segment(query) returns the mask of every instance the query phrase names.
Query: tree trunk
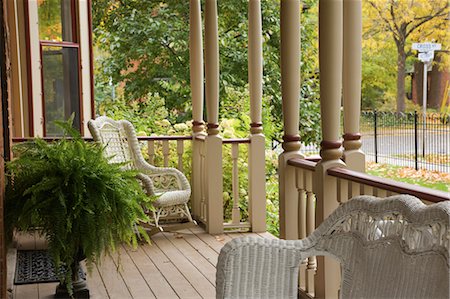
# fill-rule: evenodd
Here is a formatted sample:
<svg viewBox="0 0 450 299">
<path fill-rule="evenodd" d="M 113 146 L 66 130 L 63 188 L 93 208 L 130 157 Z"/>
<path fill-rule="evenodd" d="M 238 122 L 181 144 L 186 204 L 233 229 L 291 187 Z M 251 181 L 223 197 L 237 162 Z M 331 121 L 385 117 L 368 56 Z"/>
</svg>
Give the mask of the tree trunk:
<svg viewBox="0 0 450 299">
<path fill-rule="evenodd" d="M 433 108 L 439 109 L 444 101 L 448 100 L 448 94 L 446 95 L 445 91 L 447 84 L 450 84 L 450 75 L 447 71 L 439 69 L 438 65 L 443 63 L 443 55 L 438 52 L 435 57 L 434 61 L 435 61 L 437 65 L 434 65 L 432 70 L 429 74 L 429 85 L 428 92 L 429 90 L 428 101 L 428 107 Z"/>
<path fill-rule="evenodd" d="M 404 112 L 405 108 L 405 72 L 406 54 L 404 50 L 404 43 L 400 42 L 397 46 L 398 53 L 397 60 L 397 91 L 396 100 L 397 106 L 396 104 L 397 110 L 396 108 L 397 113 Z"/>
</svg>

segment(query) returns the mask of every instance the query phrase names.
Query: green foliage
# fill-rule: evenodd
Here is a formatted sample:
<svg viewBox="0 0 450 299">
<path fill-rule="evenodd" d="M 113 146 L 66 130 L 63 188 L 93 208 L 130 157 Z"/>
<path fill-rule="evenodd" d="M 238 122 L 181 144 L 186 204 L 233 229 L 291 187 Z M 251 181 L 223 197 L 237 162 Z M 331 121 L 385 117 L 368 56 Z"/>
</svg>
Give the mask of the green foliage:
<svg viewBox="0 0 450 299">
<path fill-rule="evenodd" d="M 266 162 L 265 166 L 266 172 L 266 215 L 267 231 L 276 236 L 279 236 L 279 192 L 278 169 L 278 154 L 274 151 L 270 150 L 266 150 Z"/>
<path fill-rule="evenodd" d="M 191 109 L 189 66 L 189 7 L 188 3 L 172 0 L 159 1 L 151 0 L 97 0 L 93 2 L 94 37 L 98 53 L 96 69 L 96 97 L 98 112 L 116 119 L 129 119 L 141 134 L 190 135 Z M 248 37 L 247 1 L 241 0 L 218 1 L 218 13 L 220 69 L 220 97 L 219 114 L 221 119 L 220 128 L 224 138 L 243 138 L 248 136 L 250 127 L 247 59 Z M 300 132 L 302 142 L 306 144 L 318 144 L 321 139 L 318 66 L 318 6 L 316 0 L 304 0 L 301 18 L 301 61 Z M 280 4 L 278 0 L 261 1 L 263 30 L 263 57 L 264 63 L 262 111 L 263 125 L 268 147 L 272 138 L 280 140 L 282 135 L 280 51 Z M 266 150 L 268 230 L 278 235 L 278 193 L 276 153 Z M 240 154 L 238 160 L 241 216 L 244 220 L 248 215 L 247 161 L 248 151 L 246 145 L 240 145 Z M 231 175 L 231 149 L 226 145 L 223 152 L 224 178 L 225 219 L 230 219 L 232 204 Z M 155 165 L 162 165 L 161 147 L 156 146 Z M 170 165 L 175 166 L 177 162 L 175 153 L 171 153 Z M 115 88 L 116 98 L 111 97 L 110 80 Z M 188 159 L 184 159 L 186 173 L 190 170 Z M 184 155 L 190 155 L 189 144 Z M 187 130 L 181 129 L 177 126 L 187 127 Z"/>
<path fill-rule="evenodd" d="M 182 112 L 189 101 L 189 54 L 187 25 L 189 21 L 188 6 L 185 2 L 176 1 L 132 0 L 120 1 L 101 0 L 93 2 L 93 12 L 94 36 L 98 46 L 109 54 L 100 61 L 104 79 L 111 79 L 114 84 L 125 82 L 125 98 L 135 100 L 146 96 L 148 92 L 157 93 L 164 98 L 170 110 L 175 109 Z"/>
<path fill-rule="evenodd" d="M 169 121 L 164 121 L 168 116 L 168 112 L 165 106 L 165 101 L 157 94 L 152 94 L 150 93 L 143 97 L 137 100 L 132 100 L 126 101 L 122 96 L 115 99 L 107 98 L 98 104 L 97 109 L 101 115 L 105 115 L 114 119 L 125 119 L 133 123 L 137 132 L 144 132 L 147 134 L 153 133 L 158 134 L 166 134 L 168 129 L 171 125 Z"/>
<path fill-rule="evenodd" d="M 39 35 L 40 40 L 55 40 L 62 41 L 62 27 L 61 12 L 63 1 L 57 0 L 47 0 L 45 1 L 39 1 L 38 4 L 39 30 Z"/>
<path fill-rule="evenodd" d="M 447 0 L 406 0 L 400 1 L 368 0 L 363 2 L 363 90 L 363 108 L 373 108 L 375 99 L 369 97 L 374 96 L 379 96 L 383 102 L 396 102 L 396 109 L 398 113 L 409 109 L 405 106 L 405 72 L 411 68 L 416 60 L 415 55 L 411 48 L 411 44 L 415 42 L 437 42 L 442 44 L 442 53 L 448 53 L 449 42 L 448 25 L 448 17 L 450 10 L 450 6 Z M 450 55 L 444 55 L 439 67 L 448 68 Z M 395 105 L 391 104 L 386 106 L 390 108 Z"/>
<path fill-rule="evenodd" d="M 189 64 L 189 29 L 189 5 L 183 2 L 172 0 L 161 1 L 149 0 L 99 0 L 93 2 L 94 36 L 97 47 L 101 49 L 98 53 L 96 73 L 97 102 L 103 102 L 98 96 L 107 96 L 104 92 L 111 78 L 114 85 L 123 84 L 123 95 L 126 100 L 114 99 L 130 107 L 135 100 L 149 99 L 149 94 L 157 95 L 164 100 L 168 115 L 167 119 L 172 123 L 184 122 L 191 119 L 191 110 Z M 247 60 L 248 37 L 247 0 L 231 0 L 218 2 L 220 49 L 220 99 L 221 118 L 249 117 L 248 96 L 244 105 L 235 105 L 236 94 L 246 94 L 248 69 Z M 320 128 L 318 92 L 317 7 L 316 1 L 307 0 L 304 5 L 310 7 L 302 12 L 302 62 L 301 66 L 302 78 L 301 99 L 300 103 L 302 130 L 301 134 L 304 142 L 309 143 L 320 139 Z M 264 66 L 263 89 L 265 99 L 264 110 L 270 113 L 272 117 L 264 119 L 265 126 L 272 126 L 265 132 L 268 139 L 275 138 L 280 139 L 282 135 L 280 55 L 280 41 L 279 0 L 262 1 L 263 43 Z M 249 124 L 246 120 L 241 124 Z"/>
<path fill-rule="evenodd" d="M 394 45 L 379 41 L 374 37 L 364 36 L 363 38 L 372 39 L 371 41 L 365 40 L 362 55 L 362 62 L 361 103 L 362 109 L 370 110 L 379 109 L 385 103 L 395 99 L 396 81 L 396 66 L 392 58 L 396 56 L 396 50 Z"/>
<path fill-rule="evenodd" d="M 68 270 L 60 275 L 60 279 L 72 292 L 72 265 L 78 262 L 81 257 L 86 257 L 89 270 L 94 262 L 99 262 L 102 253 L 113 251 L 121 241 L 137 246 L 137 237 L 133 228 L 138 221 L 149 221 L 143 210 L 142 204 L 149 206 L 149 198 L 144 194 L 140 185 L 136 179 L 134 171 L 123 170 L 121 164 L 110 164 L 103 154 L 103 148 L 95 143 L 84 142 L 77 131 L 73 129 L 70 121 L 61 124 L 65 134 L 64 138 L 50 144 L 38 138 L 31 142 L 19 144 L 14 148 L 17 158 L 7 164 L 8 178 L 6 196 L 6 219 L 7 231 L 10 236 L 14 229 L 25 231 L 35 228 L 41 228 L 43 236 L 48 240 L 49 250 L 58 268 L 64 267 Z M 148 237 L 142 230 L 140 235 L 149 241 Z M 67 138 L 68 134 L 72 139 Z"/>
</svg>

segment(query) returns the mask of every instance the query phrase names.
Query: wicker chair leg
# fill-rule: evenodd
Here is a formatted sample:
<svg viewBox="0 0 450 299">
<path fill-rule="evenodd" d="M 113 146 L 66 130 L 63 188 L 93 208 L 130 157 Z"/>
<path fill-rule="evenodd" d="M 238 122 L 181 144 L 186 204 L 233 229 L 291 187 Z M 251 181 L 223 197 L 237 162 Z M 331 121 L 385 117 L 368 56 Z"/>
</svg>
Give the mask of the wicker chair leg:
<svg viewBox="0 0 450 299">
<path fill-rule="evenodd" d="M 155 224 L 156 227 L 160 227 L 159 225 L 159 221 L 161 210 L 161 209 L 160 207 L 157 211 L 153 211 L 153 216 Z"/>
<path fill-rule="evenodd" d="M 186 216 L 188 217 L 189 222 L 195 222 L 192 218 L 191 214 L 188 207 L 186 203 L 184 204 L 186 212 Z"/>
<path fill-rule="evenodd" d="M 141 222 L 139 225 L 143 228 L 144 228 L 147 233 L 150 237 L 155 234 L 160 232 L 164 232 L 163 227 L 159 226 L 157 227 L 150 223 L 146 222 Z M 138 231 L 136 228 L 136 232 Z"/>
</svg>

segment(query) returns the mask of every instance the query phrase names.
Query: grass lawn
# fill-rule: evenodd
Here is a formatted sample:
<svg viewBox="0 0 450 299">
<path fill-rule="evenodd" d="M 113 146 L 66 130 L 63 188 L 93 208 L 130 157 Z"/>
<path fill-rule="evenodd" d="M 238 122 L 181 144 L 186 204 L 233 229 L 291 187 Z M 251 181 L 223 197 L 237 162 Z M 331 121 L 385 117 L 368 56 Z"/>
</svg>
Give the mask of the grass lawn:
<svg viewBox="0 0 450 299">
<path fill-rule="evenodd" d="M 430 188 L 447 192 L 450 192 L 450 173 L 442 173 L 434 171 L 422 170 L 415 171 L 415 169 L 407 167 L 396 166 L 385 164 L 377 164 L 372 162 L 368 162 L 366 169 L 368 174 L 385 178 L 393 179 L 394 180 L 404 182 L 415 185 L 418 185 Z"/>
</svg>

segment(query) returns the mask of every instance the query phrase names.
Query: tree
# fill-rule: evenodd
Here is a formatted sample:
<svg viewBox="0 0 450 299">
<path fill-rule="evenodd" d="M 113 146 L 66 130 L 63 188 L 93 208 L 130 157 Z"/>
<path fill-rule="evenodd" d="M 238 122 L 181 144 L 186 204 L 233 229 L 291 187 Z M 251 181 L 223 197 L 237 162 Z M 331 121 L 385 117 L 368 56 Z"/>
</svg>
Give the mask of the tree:
<svg viewBox="0 0 450 299">
<path fill-rule="evenodd" d="M 392 58 L 396 56 L 397 51 L 394 42 L 384 36 L 376 35 L 372 36 L 366 33 L 370 28 L 362 27 L 366 29 L 363 31 L 362 54 L 362 71 L 361 94 L 361 103 L 362 109 L 376 110 L 382 110 L 389 107 L 389 110 L 395 110 L 396 82 L 397 67 Z"/>
<path fill-rule="evenodd" d="M 189 64 L 189 6 L 186 1 L 168 0 L 95 0 L 93 4 L 93 22 L 95 43 L 105 55 L 100 58 L 100 64 L 96 73 L 96 86 L 99 79 L 105 85 L 112 79 L 113 84 L 124 84 L 124 96 L 128 101 L 145 100 L 148 94 L 156 94 L 163 98 L 169 114 L 168 119 L 173 123 L 191 119 Z M 220 49 L 220 102 L 222 118 L 242 118 L 248 111 L 237 110 L 236 94 L 244 94 L 247 87 L 247 0 L 228 0 L 218 2 Z M 266 126 L 274 126 L 270 137 L 280 138 L 281 134 L 281 78 L 279 64 L 280 59 L 279 4 L 278 0 L 262 1 L 264 73 L 263 84 L 264 106 L 272 118 L 264 120 Z M 318 79 L 316 75 L 318 67 L 317 34 L 317 8 L 302 12 L 302 92 L 301 111 L 303 117 L 301 134 L 306 143 L 316 142 L 320 140 L 318 88 Z M 304 3 L 311 8 L 317 7 L 316 0 L 308 0 Z"/>
<path fill-rule="evenodd" d="M 431 41 L 440 42 L 448 38 L 448 25 L 449 5 L 448 0 L 384 0 L 366 0 L 365 13 L 367 17 L 367 24 L 369 28 L 368 34 L 373 35 L 390 36 L 394 40 L 397 52 L 397 89 L 396 94 L 397 112 L 403 112 L 405 109 L 405 74 L 407 57 L 413 54 L 410 47 L 411 42 Z M 449 46 L 447 43 L 443 46 Z"/>
</svg>

